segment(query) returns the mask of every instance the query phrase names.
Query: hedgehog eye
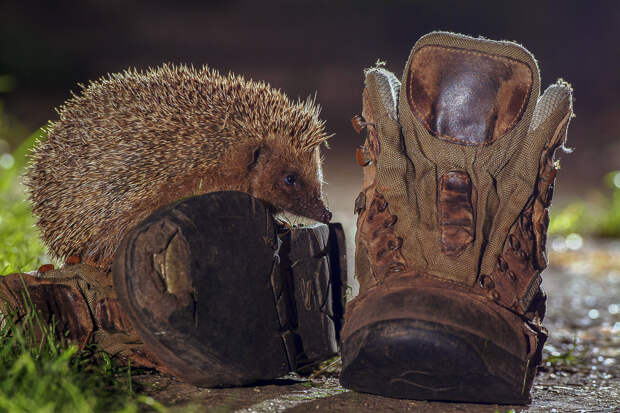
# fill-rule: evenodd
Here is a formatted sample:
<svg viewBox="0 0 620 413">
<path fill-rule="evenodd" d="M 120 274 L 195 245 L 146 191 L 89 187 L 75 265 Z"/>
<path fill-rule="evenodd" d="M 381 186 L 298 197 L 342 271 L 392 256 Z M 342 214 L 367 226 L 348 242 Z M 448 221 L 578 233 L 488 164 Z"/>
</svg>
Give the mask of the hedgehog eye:
<svg viewBox="0 0 620 413">
<path fill-rule="evenodd" d="M 288 185 L 294 185 L 297 179 L 298 178 L 294 175 L 290 174 L 291 175 L 287 175 L 284 179 L 284 182 Z"/>
</svg>

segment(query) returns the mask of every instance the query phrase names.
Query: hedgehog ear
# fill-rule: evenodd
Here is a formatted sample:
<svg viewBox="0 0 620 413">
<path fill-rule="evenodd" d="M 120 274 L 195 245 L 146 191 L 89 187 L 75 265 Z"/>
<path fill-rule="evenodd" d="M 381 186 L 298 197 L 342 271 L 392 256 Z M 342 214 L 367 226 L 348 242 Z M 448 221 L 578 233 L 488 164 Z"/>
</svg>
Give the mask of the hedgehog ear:
<svg viewBox="0 0 620 413">
<path fill-rule="evenodd" d="M 263 159 L 271 153 L 270 149 L 268 148 L 264 145 L 260 145 L 254 148 L 253 147 L 251 159 L 247 166 L 248 169 L 252 169 L 255 168 L 259 161 L 259 160 Z"/>
</svg>

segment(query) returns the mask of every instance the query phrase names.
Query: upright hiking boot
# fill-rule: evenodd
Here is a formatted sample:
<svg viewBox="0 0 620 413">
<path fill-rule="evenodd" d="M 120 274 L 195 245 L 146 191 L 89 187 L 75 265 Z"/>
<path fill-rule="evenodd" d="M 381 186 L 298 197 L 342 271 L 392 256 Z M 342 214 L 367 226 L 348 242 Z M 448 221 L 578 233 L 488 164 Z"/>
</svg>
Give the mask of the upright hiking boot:
<svg viewBox="0 0 620 413">
<path fill-rule="evenodd" d="M 541 271 L 547 266 L 546 241 L 548 214 L 558 165 L 553 153 L 565 143 L 567 127 L 572 114 L 572 88 L 560 79 L 539 97 L 540 79 L 535 58 L 520 45 L 436 31 L 421 38 L 413 48 L 404 71 L 402 83 L 390 72 L 379 66 L 366 70 L 362 115 L 353 119 L 354 126 L 366 139 L 356 155 L 364 173 L 362 190 L 355 202 L 357 221 L 355 268 L 360 287 L 359 295 L 347 304 L 342 339 L 342 386 L 359 391 L 401 398 L 496 403 L 527 403 L 547 333 L 543 325 L 546 297 L 541 288 Z"/>
<path fill-rule="evenodd" d="M 158 210 L 128 233 L 117 250 L 112 271 L 108 273 L 73 260 L 61 269 L 0 277 L 0 309 L 3 313 L 16 315 L 18 320 L 35 306 L 43 322 L 54 321 L 58 332 L 82 348 L 93 342 L 109 354 L 130 361 L 135 366 L 151 367 L 197 386 L 218 387 L 243 385 L 276 378 L 301 368 L 308 368 L 336 355 L 344 308 L 344 290 L 346 278 L 346 260 L 342 227 L 338 224 L 322 224 L 290 228 L 275 220 L 268 206 L 247 194 L 239 192 L 217 192 L 186 199 Z"/>
</svg>

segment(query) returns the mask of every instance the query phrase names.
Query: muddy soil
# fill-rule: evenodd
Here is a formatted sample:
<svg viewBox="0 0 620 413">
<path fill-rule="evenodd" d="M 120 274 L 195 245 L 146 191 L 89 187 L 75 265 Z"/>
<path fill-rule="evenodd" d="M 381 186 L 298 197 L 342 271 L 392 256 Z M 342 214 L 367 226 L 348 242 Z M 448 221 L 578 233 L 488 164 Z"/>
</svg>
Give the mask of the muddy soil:
<svg viewBox="0 0 620 413">
<path fill-rule="evenodd" d="M 543 273 L 543 286 L 548 295 L 548 310 L 545 324 L 551 334 L 544 350 L 545 361 L 534 383 L 531 403 L 525 406 L 491 405 L 400 400 L 353 392 L 339 386 L 337 362 L 312 379 L 293 374 L 281 379 L 256 386 L 230 389 L 203 389 L 188 385 L 166 376 L 153 375 L 136 378 L 146 392 L 166 405 L 178 407 L 181 411 L 222 412 L 351 412 L 357 413 L 376 412 L 615 412 L 620 412 L 620 242 L 599 242 L 557 238 L 550 241 L 551 266 Z"/>
</svg>

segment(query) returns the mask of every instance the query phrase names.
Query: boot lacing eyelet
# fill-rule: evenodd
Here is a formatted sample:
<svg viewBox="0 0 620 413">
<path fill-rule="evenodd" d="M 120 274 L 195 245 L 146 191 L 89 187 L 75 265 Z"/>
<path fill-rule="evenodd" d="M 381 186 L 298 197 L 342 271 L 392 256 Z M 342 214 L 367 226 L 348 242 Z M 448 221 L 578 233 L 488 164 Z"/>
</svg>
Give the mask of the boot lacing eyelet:
<svg viewBox="0 0 620 413">
<path fill-rule="evenodd" d="M 493 280 L 490 276 L 486 274 L 482 274 L 480 279 L 480 283 L 481 287 L 486 289 L 488 290 L 492 290 L 495 286 L 495 284 Z"/>
<path fill-rule="evenodd" d="M 398 249 L 401 248 L 403 240 L 402 237 L 396 237 L 396 239 L 394 240 L 389 240 L 388 243 L 388 249 L 393 251 Z"/>
<path fill-rule="evenodd" d="M 390 227 L 394 226 L 397 221 L 397 216 L 395 215 L 391 215 L 391 216 L 385 219 L 383 223 L 383 226 L 387 228 Z"/>
<path fill-rule="evenodd" d="M 399 262 L 394 262 L 389 266 L 388 273 L 397 273 L 402 272 L 405 270 L 405 266 L 403 263 Z"/>
<path fill-rule="evenodd" d="M 513 270 L 509 270 L 507 273 L 508 276 L 511 281 L 515 282 L 517 279 L 517 277 Z"/>
</svg>

